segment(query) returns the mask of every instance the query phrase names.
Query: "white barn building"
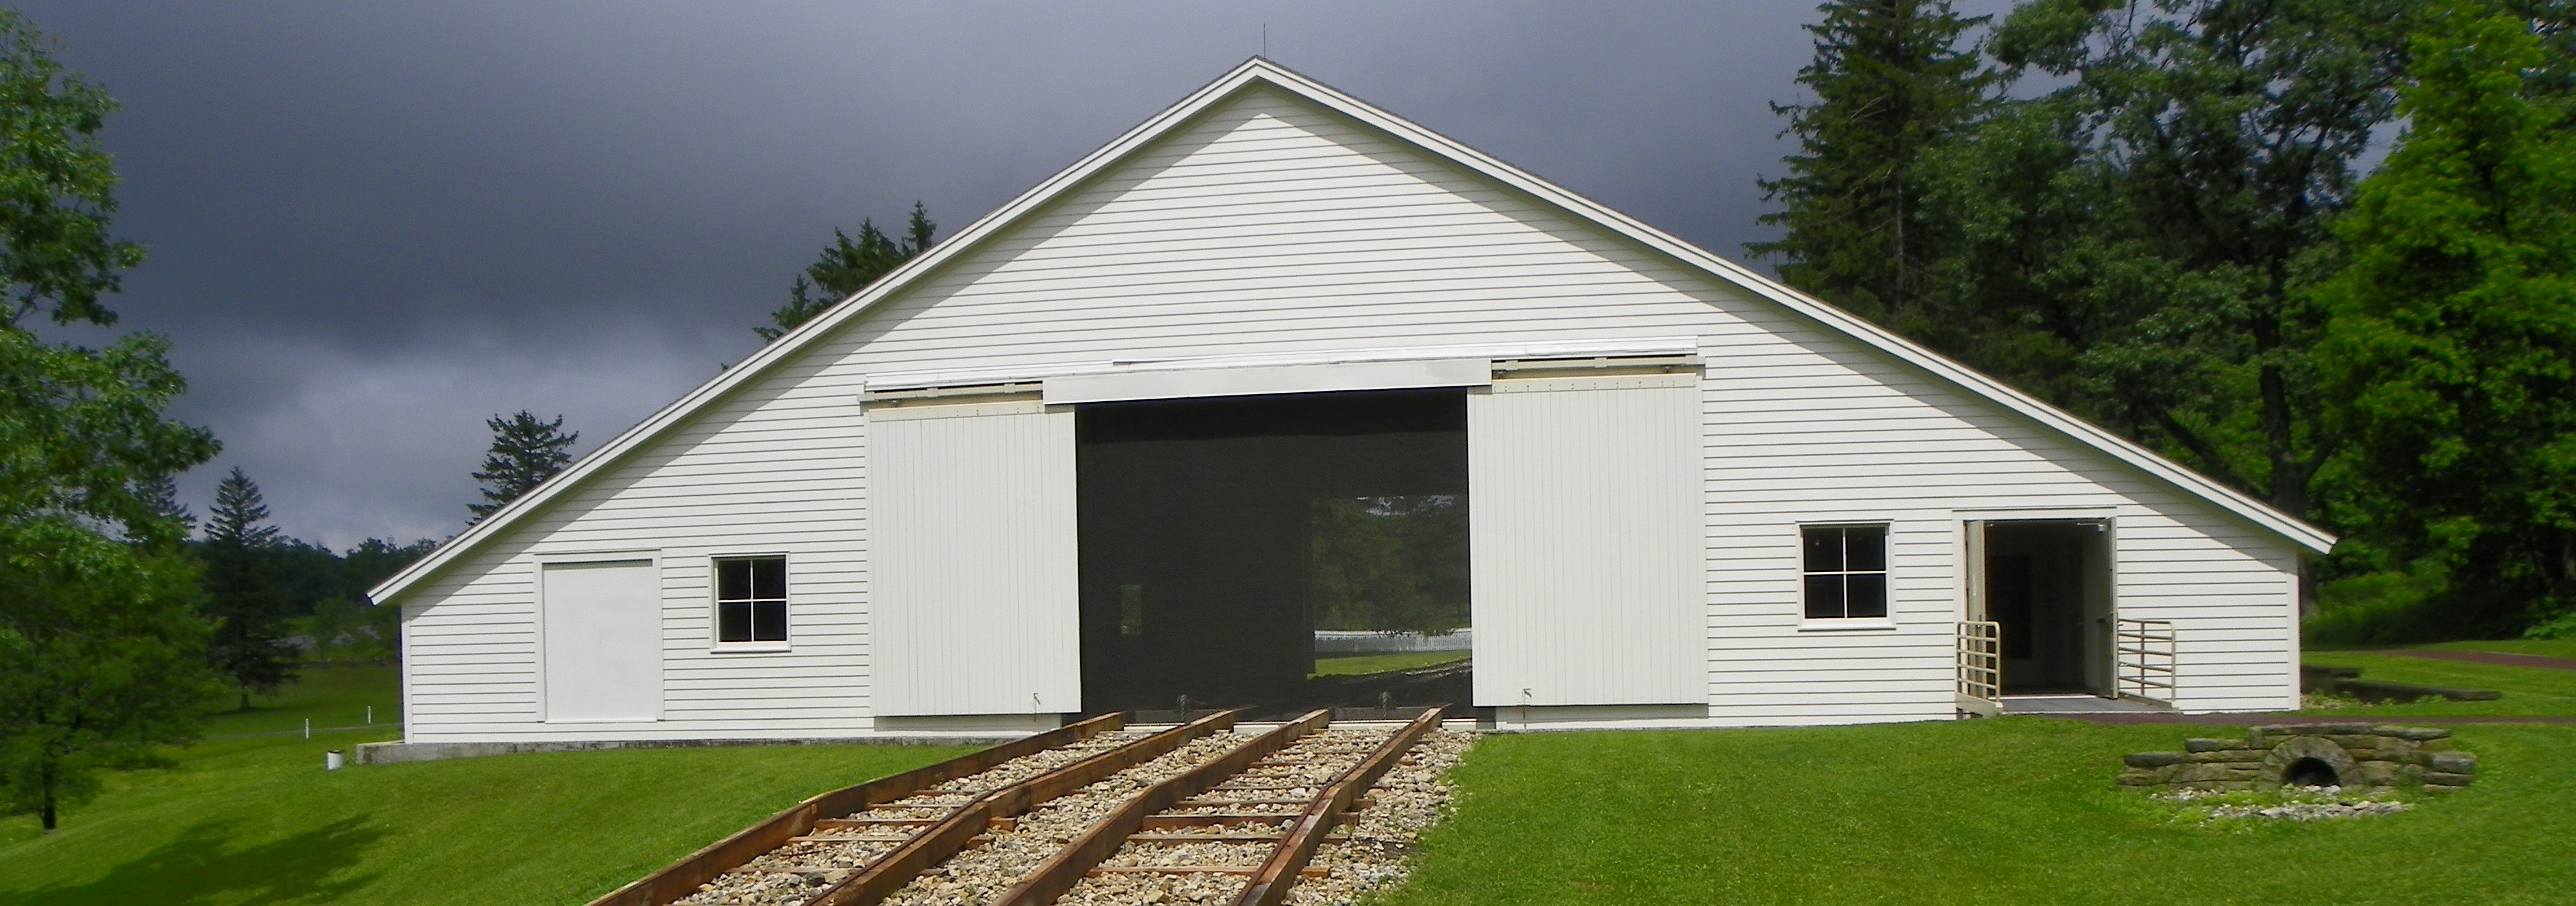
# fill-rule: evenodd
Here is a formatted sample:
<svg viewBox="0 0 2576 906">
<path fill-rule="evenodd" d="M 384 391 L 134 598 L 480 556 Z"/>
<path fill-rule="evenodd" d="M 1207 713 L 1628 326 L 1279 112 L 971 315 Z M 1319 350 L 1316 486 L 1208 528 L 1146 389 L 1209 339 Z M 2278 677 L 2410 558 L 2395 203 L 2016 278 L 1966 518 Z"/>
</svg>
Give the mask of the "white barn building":
<svg viewBox="0 0 2576 906">
<path fill-rule="evenodd" d="M 402 611 L 405 736 L 409 743 L 831 738 L 1025 730 L 1190 689 L 1174 677 L 1306 670 L 1312 617 L 1296 605 L 1302 495 L 1464 495 L 1473 631 L 1468 707 L 1500 727 L 1787 725 L 1942 719 L 1993 707 L 1995 668 L 2004 687 L 2146 700 L 2191 713 L 2295 707 L 2299 561 L 2332 545 L 2328 535 L 1837 309 L 1274 64 L 1255 59 L 1198 91 L 654 415 L 374 591 Z"/>
</svg>

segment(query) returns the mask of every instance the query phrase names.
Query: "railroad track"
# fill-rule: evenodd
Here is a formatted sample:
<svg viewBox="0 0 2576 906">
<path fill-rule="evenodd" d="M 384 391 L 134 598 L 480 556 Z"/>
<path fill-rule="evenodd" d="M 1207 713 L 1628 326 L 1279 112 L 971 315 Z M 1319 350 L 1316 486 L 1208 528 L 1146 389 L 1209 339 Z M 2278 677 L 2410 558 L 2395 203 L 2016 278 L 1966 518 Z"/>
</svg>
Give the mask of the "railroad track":
<svg viewBox="0 0 2576 906">
<path fill-rule="evenodd" d="M 1218 901 L 1278 905 L 1333 830 L 1366 801 L 1368 786 L 1440 723 L 1436 708 L 1398 730 L 1328 730 L 1329 712 L 1318 711 L 1256 736 L 1233 734 L 1234 712 L 1222 712 L 1158 733 L 1128 732 L 1119 715 L 1104 716 L 920 769 L 816 797 L 594 902 L 591 906 L 853 906 L 987 903 L 1035 906 L 1072 895 L 1074 901 L 1119 900 L 1115 891 L 1149 875 L 1192 875 L 1197 887 L 1229 884 L 1241 889 Z"/>
</svg>

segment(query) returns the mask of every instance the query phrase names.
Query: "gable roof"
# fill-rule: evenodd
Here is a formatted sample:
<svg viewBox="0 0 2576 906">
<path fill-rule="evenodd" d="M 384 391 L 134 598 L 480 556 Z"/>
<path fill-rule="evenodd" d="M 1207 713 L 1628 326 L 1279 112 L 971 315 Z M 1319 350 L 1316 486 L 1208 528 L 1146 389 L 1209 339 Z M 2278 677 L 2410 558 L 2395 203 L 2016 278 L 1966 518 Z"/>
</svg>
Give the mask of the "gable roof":
<svg viewBox="0 0 2576 906">
<path fill-rule="evenodd" d="M 373 600 L 386 602 L 512 527 L 515 523 L 782 362 L 951 261 L 973 253 L 988 240 L 1247 88 L 1266 85 L 1371 127 L 1413 147 L 1531 196 L 1543 203 L 1740 288 L 2051 429 L 2321 555 L 2334 545 L 2334 536 L 1882 328 L 1576 194 L 1257 56 L 973 223 L 659 411 L 371 590 Z"/>
</svg>

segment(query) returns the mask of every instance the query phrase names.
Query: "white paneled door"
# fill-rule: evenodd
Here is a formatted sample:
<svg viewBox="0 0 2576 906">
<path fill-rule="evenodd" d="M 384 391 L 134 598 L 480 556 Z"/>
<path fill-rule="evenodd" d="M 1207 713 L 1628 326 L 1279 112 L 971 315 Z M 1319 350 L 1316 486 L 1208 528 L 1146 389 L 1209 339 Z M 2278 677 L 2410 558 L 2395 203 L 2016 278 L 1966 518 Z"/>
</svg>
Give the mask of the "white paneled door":
<svg viewBox="0 0 2576 906">
<path fill-rule="evenodd" d="M 1036 401 L 869 408 L 868 437 L 871 490 L 873 712 L 888 716 L 1021 714 L 1078 711 L 1081 703 L 1073 413 L 1061 407 L 1052 412 Z"/>
<path fill-rule="evenodd" d="M 1470 392 L 1468 429 L 1474 647 L 1474 701 L 1477 706 L 1694 704 L 1708 701 L 1701 418 L 1696 373 L 1496 380 L 1488 392 Z"/>
<path fill-rule="evenodd" d="M 659 719 L 662 706 L 662 598 L 658 572 L 652 560 L 543 563 L 541 592 L 545 719 L 551 721 L 649 721 Z"/>
</svg>

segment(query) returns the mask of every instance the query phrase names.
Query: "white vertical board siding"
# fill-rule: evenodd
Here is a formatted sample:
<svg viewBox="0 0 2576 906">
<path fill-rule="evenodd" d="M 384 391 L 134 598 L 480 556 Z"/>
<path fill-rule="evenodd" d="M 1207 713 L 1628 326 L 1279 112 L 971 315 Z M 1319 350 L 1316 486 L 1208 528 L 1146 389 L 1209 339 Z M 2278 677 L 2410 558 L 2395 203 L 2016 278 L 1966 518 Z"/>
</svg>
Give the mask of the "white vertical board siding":
<svg viewBox="0 0 2576 906">
<path fill-rule="evenodd" d="M 612 561 L 546 563 L 542 566 L 541 612 L 546 719 L 550 721 L 650 721 L 659 719 L 663 702 L 661 585 L 653 560 L 616 560 Z"/>
<path fill-rule="evenodd" d="M 875 501 L 876 714 L 901 716 L 1074 712 L 1080 705 L 1073 412 L 1031 402 L 872 410 L 872 453 L 880 490 Z"/>
<path fill-rule="evenodd" d="M 1698 391 L 1695 374 L 1613 378 L 1502 380 L 1468 398 L 1469 500 L 1476 705 L 1604 705 L 1700 703 L 1706 699 L 1705 598 Z"/>
<path fill-rule="evenodd" d="M 1794 724 L 1942 718 L 1952 713 L 1952 631 L 1960 609 L 1959 512 L 2073 507 L 2116 520 L 2117 604 L 2123 616 L 2173 619 L 2182 638 L 2180 705 L 2189 710 L 2271 710 L 2295 704 L 2295 553 L 2285 540 L 1843 336 L 1365 126 L 1264 87 L 1221 104 L 771 369 L 404 595 L 407 734 L 422 741 L 576 738 L 737 738 L 862 735 L 871 727 L 874 525 L 869 496 L 882 483 L 856 398 L 870 374 L 969 368 L 1043 370 L 1135 360 L 1484 344 L 1694 337 L 1703 360 L 1700 563 L 1704 565 L 1703 700 L 1720 724 Z M 648 730 L 568 734 L 537 722 L 534 555 L 613 549 L 663 550 L 666 718 Z M 1820 519 L 1890 523 L 1892 629 L 1835 632 L 1800 625 L 1796 524 Z M 792 555 L 793 651 L 750 655 L 711 652 L 705 557 L 766 551 Z"/>
</svg>

